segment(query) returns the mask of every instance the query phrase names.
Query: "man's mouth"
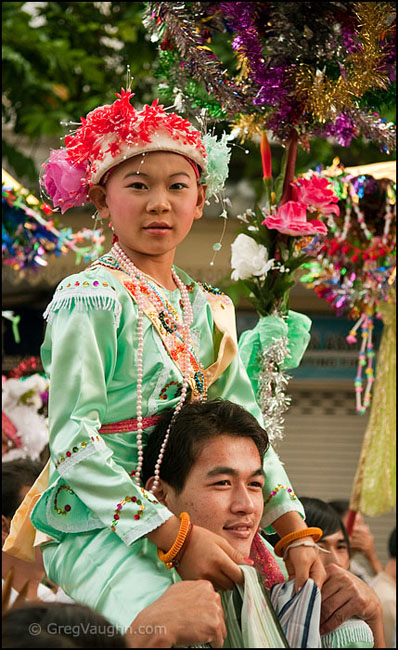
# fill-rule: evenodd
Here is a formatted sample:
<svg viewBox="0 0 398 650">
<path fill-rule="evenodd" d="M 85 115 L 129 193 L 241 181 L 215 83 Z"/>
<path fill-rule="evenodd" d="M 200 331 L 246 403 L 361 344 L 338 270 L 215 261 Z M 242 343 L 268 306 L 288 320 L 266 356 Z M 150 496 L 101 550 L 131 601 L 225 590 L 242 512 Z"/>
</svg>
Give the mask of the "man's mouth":
<svg viewBox="0 0 398 650">
<path fill-rule="evenodd" d="M 253 524 L 236 524 L 234 525 L 225 526 L 222 528 L 229 533 L 236 537 L 243 538 L 247 538 L 252 534 L 253 530 Z"/>
</svg>

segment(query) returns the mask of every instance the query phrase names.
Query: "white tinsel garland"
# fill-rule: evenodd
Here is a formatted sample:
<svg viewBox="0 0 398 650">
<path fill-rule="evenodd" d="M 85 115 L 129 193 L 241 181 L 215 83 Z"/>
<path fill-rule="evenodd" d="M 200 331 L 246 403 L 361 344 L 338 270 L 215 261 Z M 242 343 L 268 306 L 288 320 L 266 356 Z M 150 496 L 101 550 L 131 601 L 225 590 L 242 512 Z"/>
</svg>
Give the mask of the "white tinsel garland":
<svg viewBox="0 0 398 650">
<path fill-rule="evenodd" d="M 260 368 L 257 397 L 263 415 L 264 423 L 264 427 L 268 434 L 271 443 L 276 439 L 282 439 L 284 430 L 284 419 L 283 414 L 288 408 L 291 401 L 291 397 L 286 395 L 286 389 L 290 376 L 286 375 L 281 369 L 282 365 L 288 354 L 288 338 L 285 336 L 277 339 L 273 338 L 273 343 L 266 348 L 260 355 Z"/>
</svg>

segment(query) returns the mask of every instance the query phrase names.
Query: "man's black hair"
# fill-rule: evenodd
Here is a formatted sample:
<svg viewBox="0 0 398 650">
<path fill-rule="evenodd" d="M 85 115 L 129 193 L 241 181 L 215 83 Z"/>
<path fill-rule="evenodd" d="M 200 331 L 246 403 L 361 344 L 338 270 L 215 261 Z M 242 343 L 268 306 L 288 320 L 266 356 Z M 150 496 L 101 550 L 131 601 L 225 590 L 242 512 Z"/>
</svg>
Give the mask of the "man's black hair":
<svg viewBox="0 0 398 650">
<path fill-rule="evenodd" d="M 322 529 L 323 533 L 323 538 L 341 531 L 342 533 L 350 555 L 350 544 L 346 529 L 339 515 L 333 506 L 317 498 L 303 497 L 299 497 L 300 501 L 304 508 L 305 514 L 305 520 L 308 527 L 318 527 Z"/>
<path fill-rule="evenodd" d="M 345 499 L 340 499 L 336 500 L 332 500 L 327 503 L 332 506 L 336 511 L 342 519 L 349 509 L 349 500 Z"/>
<path fill-rule="evenodd" d="M 42 462 L 35 461 L 30 458 L 24 458 L 3 462 L 2 465 L 2 514 L 8 518 L 12 518 L 20 504 L 22 500 L 21 493 L 22 489 L 27 486 L 31 487 L 39 475 L 42 470 Z"/>
<path fill-rule="evenodd" d="M 216 399 L 204 402 L 195 401 L 186 403 L 176 417 L 166 447 L 160 469 L 160 477 L 173 487 L 177 494 L 182 491 L 189 473 L 206 441 L 221 435 L 228 435 L 249 438 L 253 440 L 259 452 L 261 463 L 269 444 L 268 435 L 255 418 L 242 407 L 227 400 Z M 144 484 L 153 474 L 158 455 L 174 411 L 167 411 L 150 435 L 144 453 L 142 477 Z"/>
</svg>

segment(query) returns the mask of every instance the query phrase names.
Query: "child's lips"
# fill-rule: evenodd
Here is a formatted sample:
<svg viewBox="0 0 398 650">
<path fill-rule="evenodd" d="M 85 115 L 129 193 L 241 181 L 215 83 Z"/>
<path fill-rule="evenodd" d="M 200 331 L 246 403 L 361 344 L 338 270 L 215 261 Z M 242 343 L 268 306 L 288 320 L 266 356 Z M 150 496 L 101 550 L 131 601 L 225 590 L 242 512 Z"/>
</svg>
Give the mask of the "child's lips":
<svg viewBox="0 0 398 650">
<path fill-rule="evenodd" d="M 152 234 L 164 234 L 170 232 L 172 229 L 170 225 L 164 222 L 153 222 L 144 227 L 144 230 Z"/>
</svg>

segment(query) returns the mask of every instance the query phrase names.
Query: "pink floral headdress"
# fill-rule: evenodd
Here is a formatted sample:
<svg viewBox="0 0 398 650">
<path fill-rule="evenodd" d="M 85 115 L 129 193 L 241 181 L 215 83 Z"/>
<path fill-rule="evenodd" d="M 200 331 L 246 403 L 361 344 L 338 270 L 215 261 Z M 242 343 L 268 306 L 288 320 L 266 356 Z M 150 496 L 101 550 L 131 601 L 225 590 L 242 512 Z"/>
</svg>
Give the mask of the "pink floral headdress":
<svg viewBox="0 0 398 650">
<path fill-rule="evenodd" d="M 219 145 L 212 136 L 203 138 L 200 132 L 193 127 L 189 121 L 174 113 L 167 113 L 157 99 L 150 105 L 145 105 L 141 111 L 137 111 L 129 102 L 133 94 L 130 89 L 122 89 L 120 94 L 115 94 L 118 98 L 113 104 L 98 107 L 81 118 L 81 126 L 73 133 L 65 137 L 65 147 L 51 151 L 49 160 L 42 165 L 41 184 L 47 196 L 56 208 L 60 208 L 62 213 L 72 207 L 78 207 L 89 201 L 88 191 L 92 185 L 98 183 L 107 171 L 127 159 L 141 153 L 153 151 L 168 151 L 184 155 L 197 164 L 201 168 L 203 182 L 212 181 L 206 177 L 208 165 L 211 160 L 211 145 Z M 217 186 L 213 193 L 221 189 L 225 180 L 217 178 Z M 224 158 L 229 158 L 229 150 L 226 146 Z"/>
</svg>

